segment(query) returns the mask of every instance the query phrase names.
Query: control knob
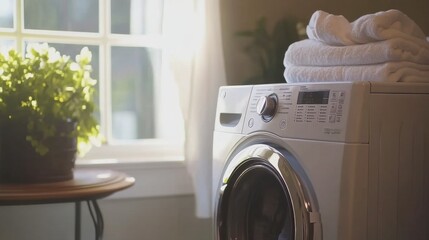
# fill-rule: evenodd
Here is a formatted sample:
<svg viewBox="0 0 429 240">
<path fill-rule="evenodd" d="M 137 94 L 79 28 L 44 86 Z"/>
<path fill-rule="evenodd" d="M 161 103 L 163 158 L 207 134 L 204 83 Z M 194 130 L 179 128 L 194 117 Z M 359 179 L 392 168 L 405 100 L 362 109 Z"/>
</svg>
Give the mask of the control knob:
<svg viewBox="0 0 429 240">
<path fill-rule="evenodd" d="M 256 110 L 257 112 L 262 118 L 265 122 L 269 122 L 273 118 L 276 113 L 278 99 L 276 93 L 275 95 L 274 93 L 269 95 L 260 97 L 257 103 Z"/>
</svg>

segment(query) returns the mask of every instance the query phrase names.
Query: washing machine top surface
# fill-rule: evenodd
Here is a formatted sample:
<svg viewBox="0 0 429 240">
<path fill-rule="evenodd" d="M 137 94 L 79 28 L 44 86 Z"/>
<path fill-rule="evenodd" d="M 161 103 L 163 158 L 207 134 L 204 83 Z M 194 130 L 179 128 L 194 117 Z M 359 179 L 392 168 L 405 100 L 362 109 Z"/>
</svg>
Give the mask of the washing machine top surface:
<svg viewBox="0 0 429 240">
<path fill-rule="evenodd" d="M 368 143 L 368 122 L 370 99 L 370 94 L 403 94 L 408 93 L 429 94 L 429 84 L 385 83 L 353 82 L 329 83 L 272 84 L 264 85 L 226 86 L 220 88 L 217 107 L 215 130 L 224 132 L 237 133 L 246 135 L 257 132 L 269 132 L 284 138 L 293 138 L 354 143 Z"/>
</svg>

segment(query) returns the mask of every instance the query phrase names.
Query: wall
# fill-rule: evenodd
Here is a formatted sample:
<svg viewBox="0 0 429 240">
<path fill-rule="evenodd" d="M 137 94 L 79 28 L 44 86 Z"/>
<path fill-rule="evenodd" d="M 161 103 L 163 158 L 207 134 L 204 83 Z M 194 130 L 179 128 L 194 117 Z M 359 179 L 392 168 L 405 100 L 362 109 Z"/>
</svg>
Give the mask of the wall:
<svg viewBox="0 0 429 240">
<path fill-rule="evenodd" d="M 400 10 L 406 14 L 411 18 L 429 35 L 429 18 L 427 11 L 429 8 L 429 1 L 413 0 L 360 0 L 358 1 L 346 0 L 243 0 L 220 0 L 221 4 L 223 37 L 226 71 L 229 84 L 240 84 L 258 71 L 259 67 L 249 60 L 248 56 L 243 53 L 243 49 L 248 40 L 238 38 L 235 34 L 238 31 L 246 30 L 254 28 L 257 20 L 261 17 L 267 17 L 268 28 L 273 25 L 275 21 L 283 17 L 294 17 L 306 24 L 314 11 L 319 9 L 337 15 L 344 15 L 350 22 L 362 15 L 395 8 Z"/>
<path fill-rule="evenodd" d="M 105 223 L 104 240 L 140 240 L 144 239 L 157 240 L 204 240 L 211 239 L 212 234 L 211 230 L 212 224 L 211 219 L 196 219 L 195 214 L 195 206 L 191 180 L 183 161 L 139 162 L 132 161 L 119 163 L 100 161 L 87 162 L 78 160 L 76 168 L 85 169 L 109 169 L 122 172 L 135 178 L 135 184 L 131 187 L 98 201 L 103 214 Z M 0 206 L 0 240 L 74 240 L 74 203 L 62 203 L 60 204 L 31 205 L 23 206 Z M 82 240 L 95 239 L 94 227 L 86 204 L 82 202 Z"/>
<path fill-rule="evenodd" d="M 105 227 L 103 240 L 140 240 L 144 239 L 157 240 L 199 240 L 210 239 L 211 231 L 211 220 L 195 219 L 194 214 L 194 203 L 192 195 L 155 198 L 125 199 L 106 199 L 98 201 L 103 212 Z M 64 204 L 57 204 L 26 206 L 0 206 L 0 240 L 74 240 L 74 204 Z M 82 203 L 82 240 L 95 239 L 93 227 L 86 205 Z"/>
</svg>

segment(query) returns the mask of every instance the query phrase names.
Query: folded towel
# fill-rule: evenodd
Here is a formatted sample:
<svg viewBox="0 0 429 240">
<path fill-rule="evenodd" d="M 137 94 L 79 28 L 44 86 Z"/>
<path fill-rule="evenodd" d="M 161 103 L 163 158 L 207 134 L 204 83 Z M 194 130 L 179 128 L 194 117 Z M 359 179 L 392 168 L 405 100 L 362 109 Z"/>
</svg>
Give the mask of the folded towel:
<svg viewBox="0 0 429 240">
<path fill-rule="evenodd" d="M 348 46 L 330 46 L 317 41 L 308 39 L 296 42 L 290 45 L 285 54 L 284 63 L 285 67 L 290 65 L 309 66 L 323 66 L 346 65 L 365 65 L 382 63 L 390 61 L 408 61 L 423 64 L 429 64 L 429 42 L 423 40 L 415 41 L 411 41 L 401 38 L 395 38 L 388 40 Z"/>
<path fill-rule="evenodd" d="M 349 45 L 366 43 L 400 37 L 407 39 L 426 39 L 426 36 L 416 23 L 406 15 L 399 11 L 393 9 L 386 11 L 378 12 L 374 14 L 365 15 L 350 23 L 347 19 L 340 15 L 333 15 L 320 10 L 313 13 L 306 30 L 309 38 L 323 42 L 329 45 Z"/>
<path fill-rule="evenodd" d="M 398 82 L 422 82 L 429 83 L 429 65 L 425 65 L 408 62 L 389 62 L 387 63 L 372 65 L 348 66 L 334 66 L 328 67 L 306 66 L 289 66 L 285 68 L 284 76 L 287 82 L 291 83 L 300 82 L 324 82 L 347 81 L 375 81 Z"/>
</svg>

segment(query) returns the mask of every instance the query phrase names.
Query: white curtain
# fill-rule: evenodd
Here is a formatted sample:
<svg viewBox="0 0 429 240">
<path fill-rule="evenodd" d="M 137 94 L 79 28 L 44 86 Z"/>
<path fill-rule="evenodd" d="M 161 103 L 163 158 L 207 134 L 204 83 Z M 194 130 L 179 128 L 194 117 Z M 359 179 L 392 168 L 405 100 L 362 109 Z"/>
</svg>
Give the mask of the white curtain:
<svg viewBox="0 0 429 240">
<path fill-rule="evenodd" d="M 167 38 L 168 52 L 171 58 L 170 67 L 178 85 L 182 112 L 184 117 L 186 138 L 185 151 L 185 159 L 193 181 L 196 199 L 196 216 L 203 218 L 211 217 L 211 188 L 212 142 L 218 87 L 226 84 L 226 80 L 222 47 L 220 24 L 219 0 L 166 0 L 166 19 L 165 34 Z"/>
</svg>

